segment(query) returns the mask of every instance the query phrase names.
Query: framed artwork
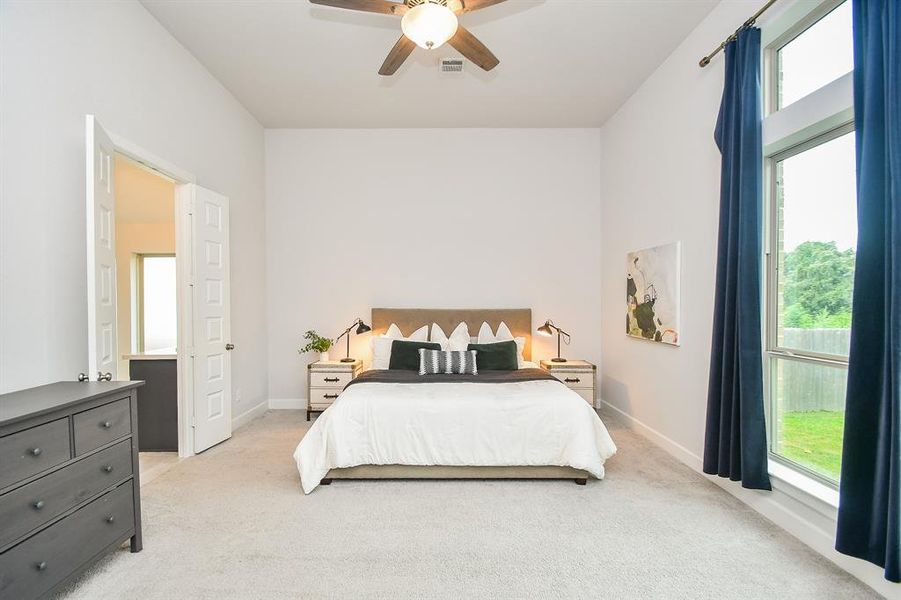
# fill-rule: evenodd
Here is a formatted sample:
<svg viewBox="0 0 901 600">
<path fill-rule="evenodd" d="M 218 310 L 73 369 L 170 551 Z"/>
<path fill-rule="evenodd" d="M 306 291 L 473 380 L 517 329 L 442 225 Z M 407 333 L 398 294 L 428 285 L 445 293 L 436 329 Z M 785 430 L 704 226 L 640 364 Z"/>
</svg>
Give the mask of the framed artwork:
<svg viewBox="0 0 901 600">
<path fill-rule="evenodd" d="M 627 253 L 626 288 L 627 309 L 626 326 L 626 334 L 633 337 L 676 346 L 680 345 L 680 305 L 681 249 L 680 241 Z"/>
</svg>

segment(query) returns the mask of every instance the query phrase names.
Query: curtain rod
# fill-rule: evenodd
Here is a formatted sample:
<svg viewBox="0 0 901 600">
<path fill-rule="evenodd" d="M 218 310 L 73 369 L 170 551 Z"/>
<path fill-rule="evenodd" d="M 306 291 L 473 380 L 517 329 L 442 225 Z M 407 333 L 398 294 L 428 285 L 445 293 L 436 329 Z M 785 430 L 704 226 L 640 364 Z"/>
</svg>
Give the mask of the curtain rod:
<svg viewBox="0 0 901 600">
<path fill-rule="evenodd" d="M 727 38 L 715 49 L 699 61 L 699 66 L 702 68 L 708 65 L 713 57 L 725 48 L 728 43 L 736 39 L 739 32 L 742 30 L 753 26 L 758 18 L 778 0 L 768 0 L 768 2 L 739 27 L 736 31 Z"/>
</svg>

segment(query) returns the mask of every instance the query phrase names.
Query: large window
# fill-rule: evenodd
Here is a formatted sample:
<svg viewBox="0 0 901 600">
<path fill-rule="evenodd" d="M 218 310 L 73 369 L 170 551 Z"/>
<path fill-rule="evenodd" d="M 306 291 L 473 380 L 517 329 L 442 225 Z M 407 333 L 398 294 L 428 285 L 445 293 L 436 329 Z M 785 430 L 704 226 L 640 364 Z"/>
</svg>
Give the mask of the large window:
<svg viewBox="0 0 901 600">
<path fill-rule="evenodd" d="M 803 97 L 830 83 L 853 69 L 853 48 L 851 4 L 850 0 L 838 6 L 776 51 L 777 59 L 778 108 L 782 108 L 791 104 Z"/>
<path fill-rule="evenodd" d="M 830 85 L 852 71 L 850 3 L 825 2 L 769 46 L 767 82 L 773 110 L 764 123 L 767 146 L 767 284 L 765 357 L 771 458 L 836 487 L 840 470 L 851 319 L 851 307 L 857 230 L 856 215 L 855 140 L 850 97 L 841 95 L 846 87 Z M 794 105 L 803 99 L 805 106 Z"/>
<path fill-rule="evenodd" d="M 135 339 L 138 352 L 175 351 L 177 338 L 176 269 L 176 260 L 174 255 L 152 255 L 142 254 L 136 256 L 136 305 L 135 318 L 136 332 Z"/>
</svg>

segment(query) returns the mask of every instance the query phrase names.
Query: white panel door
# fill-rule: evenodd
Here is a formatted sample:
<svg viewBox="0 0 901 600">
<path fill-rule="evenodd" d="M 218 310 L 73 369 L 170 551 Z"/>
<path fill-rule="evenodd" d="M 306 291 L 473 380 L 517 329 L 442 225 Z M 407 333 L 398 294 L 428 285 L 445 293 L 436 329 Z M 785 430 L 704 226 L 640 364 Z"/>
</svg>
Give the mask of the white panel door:
<svg viewBox="0 0 901 600">
<path fill-rule="evenodd" d="M 192 184 L 193 192 L 192 214 L 193 230 L 192 258 L 193 270 L 193 295 L 194 425 L 195 452 L 200 452 L 230 437 L 232 432 L 231 425 L 231 352 L 233 348 L 230 337 L 229 217 L 228 198 L 214 192 Z"/>
<path fill-rule="evenodd" d="M 93 116 L 86 116 L 86 166 L 87 259 L 88 323 L 89 378 L 94 379 L 113 379 L 117 371 L 116 286 L 115 219 L 114 192 L 114 146 L 109 136 Z"/>
</svg>

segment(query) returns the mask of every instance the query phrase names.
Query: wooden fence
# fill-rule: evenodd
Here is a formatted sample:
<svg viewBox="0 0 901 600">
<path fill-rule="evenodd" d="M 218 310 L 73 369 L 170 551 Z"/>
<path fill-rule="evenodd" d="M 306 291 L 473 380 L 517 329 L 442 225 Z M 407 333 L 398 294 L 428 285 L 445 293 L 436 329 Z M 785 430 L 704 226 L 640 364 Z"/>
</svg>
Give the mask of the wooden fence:
<svg viewBox="0 0 901 600">
<path fill-rule="evenodd" d="M 847 376 L 847 369 L 816 365 L 792 360 L 778 360 L 775 372 L 777 390 L 777 398 L 782 412 L 831 411 L 844 411 Z M 850 338 L 850 329 L 784 329 L 784 346 L 790 348 L 801 348 L 818 352 L 843 355 L 847 354 Z"/>
</svg>

